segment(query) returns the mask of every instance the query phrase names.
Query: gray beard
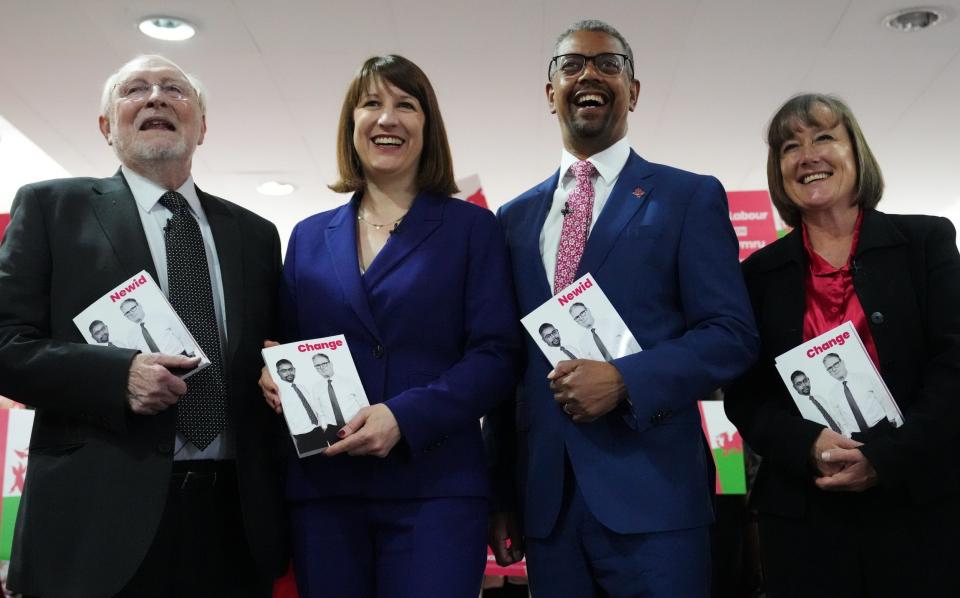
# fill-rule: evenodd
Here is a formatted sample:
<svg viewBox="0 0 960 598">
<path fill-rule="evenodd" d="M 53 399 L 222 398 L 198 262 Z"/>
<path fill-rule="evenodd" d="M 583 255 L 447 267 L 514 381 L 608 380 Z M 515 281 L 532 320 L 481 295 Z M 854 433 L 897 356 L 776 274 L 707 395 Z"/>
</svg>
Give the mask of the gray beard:
<svg viewBox="0 0 960 598">
<path fill-rule="evenodd" d="M 159 146 L 155 144 L 150 144 L 140 141 L 135 141 L 128 146 L 123 146 L 117 142 L 114 146 L 116 153 L 122 162 L 125 156 L 138 163 L 182 159 L 186 154 L 188 150 L 186 141 L 182 138 L 171 146 Z"/>
</svg>

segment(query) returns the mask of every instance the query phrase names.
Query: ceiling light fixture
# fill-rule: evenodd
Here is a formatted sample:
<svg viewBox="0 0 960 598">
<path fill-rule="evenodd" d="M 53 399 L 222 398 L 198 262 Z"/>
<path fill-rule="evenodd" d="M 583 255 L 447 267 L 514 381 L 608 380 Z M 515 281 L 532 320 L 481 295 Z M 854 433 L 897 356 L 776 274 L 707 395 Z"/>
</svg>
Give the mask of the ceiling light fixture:
<svg viewBox="0 0 960 598">
<path fill-rule="evenodd" d="M 940 10 L 932 8 L 912 8 L 895 12 L 884 18 L 883 23 L 888 28 L 900 32 L 915 32 L 927 29 L 937 24 L 941 23 L 944 19 L 944 13 Z"/>
<path fill-rule="evenodd" d="M 277 181 L 267 181 L 256 187 L 256 189 L 260 194 L 270 196 L 284 196 L 292 194 L 296 188 L 293 184 L 279 182 Z"/>
<path fill-rule="evenodd" d="M 144 34 L 152 38 L 167 41 L 183 41 L 191 38 L 195 35 L 196 31 L 195 27 L 183 20 L 175 17 L 164 17 L 153 17 L 147 18 L 141 21 L 138 26 L 140 31 Z"/>
</svg>

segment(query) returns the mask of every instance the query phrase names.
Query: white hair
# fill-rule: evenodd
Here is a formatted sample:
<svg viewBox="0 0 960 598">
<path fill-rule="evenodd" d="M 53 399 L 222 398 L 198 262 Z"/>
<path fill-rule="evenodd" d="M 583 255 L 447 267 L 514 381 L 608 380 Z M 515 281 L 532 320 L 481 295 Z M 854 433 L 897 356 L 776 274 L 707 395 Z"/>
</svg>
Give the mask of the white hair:
<svg viewBox="0 0 960 598">
<path fill-rule="evenodd" d="M 196 93 L 202 114 L 206 114 L 206 92 L 202 83 L 199 79 L 185 71 L 178 65 L 171 60 L 161 55 L 139 55 L 126 63 L 108 77 L 103 86 L 101 97 L 101 115 L 109 118 L 109 110 L 112 103 L 114 90 L 121 81 L 121 77 L 131 65 L 138 63 L 163 62 L 180 71 L 185 77 Z"/>
</svg>

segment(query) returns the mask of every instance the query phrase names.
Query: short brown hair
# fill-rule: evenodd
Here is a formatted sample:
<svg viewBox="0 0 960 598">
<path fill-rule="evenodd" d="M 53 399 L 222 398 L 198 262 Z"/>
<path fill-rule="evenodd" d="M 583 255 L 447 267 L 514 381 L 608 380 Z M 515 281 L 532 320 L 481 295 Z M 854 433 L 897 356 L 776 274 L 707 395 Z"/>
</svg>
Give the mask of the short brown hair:
<svg viewBox="0 0 960 598">
<path fill-rule="evenodd" d="M 772 119 L 768 128 L 767 140 L 768 146 L 767 175 L 770 194 L 773 203 L 784 222 L 793 228 L 801 224 L 801 212 L 786 194 L 780 163 L 780 152 L 784 143 L 794 137 L 793 129 L 798 122 L 806 126 L 843 124 L 849 136 L 856 157 L 857 171 L 857 181 L 854 203 L 862 209 L 870 209 L 876 207 L 882 197 L 884 185 L 881 170 L 850 108 L 838 97 L 825 94 L 805 93 L 794 96 L 781 106 Z M 831 111 L 835 119 L 834 124 L 818 122 L 812 111 L 819 104 Z"/>
<path fill-rule="evenodd" d="M 390 83 L 418 100 L 424 113 L 423 149 L 420 158 L 416 183 L 418 191 L 429 191 L 447 195 L 451 195 L 458 192 L 454 177 L 452 159 L 444 125 L 435 93 L 425 73 L 416 64 L 405 58 L 397 55 L 374 56 L 366 60 L 350 83 L 342 105 L 337 138 L 337 156 L 339 180 L 329 187 L 336 192 L 354 192 L 365 188 L 365 180 L 362 167 L 353 140 L 355 123 L 353 113 L 361 97 L 368 89 L 372 82 L 378 81 Z"/>
</svg>

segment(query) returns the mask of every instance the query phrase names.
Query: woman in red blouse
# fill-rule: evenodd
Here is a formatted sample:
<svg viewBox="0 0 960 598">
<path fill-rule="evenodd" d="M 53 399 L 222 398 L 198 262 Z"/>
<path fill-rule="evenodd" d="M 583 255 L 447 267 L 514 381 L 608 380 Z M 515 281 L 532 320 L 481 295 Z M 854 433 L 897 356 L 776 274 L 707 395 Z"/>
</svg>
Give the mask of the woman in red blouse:
<svg viewBox="0 0 960 598">
<path fill-rule="evenodd" d="M 793 232 L 753 255 L 742 265 L 763 344 L 757 364 L 726 391 L 726 411 L 745 440 L 764 459 L 750 495 L 758 519 L 766 596 L 959 596 L 957 544 L 960 532 L 960 428 L 960 264 L 953 224 L 940 217 L 887 215 L 875 209 L 884 190 L 880 169 L 850 109 L 836 97 L 807 93 L 789 99 L 774 116 L 768 131 L 768 178 L 773 204 Z M 803 418 L 774 367 L 775 357 L 847 321 L 852 321 L 902 413 L 902 418 L 866 421 L 861 413 L 851 435 Z M 840 367 L 828 358 L 834 371 Z"/>
</svg>

